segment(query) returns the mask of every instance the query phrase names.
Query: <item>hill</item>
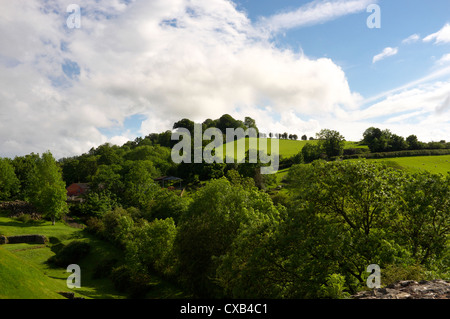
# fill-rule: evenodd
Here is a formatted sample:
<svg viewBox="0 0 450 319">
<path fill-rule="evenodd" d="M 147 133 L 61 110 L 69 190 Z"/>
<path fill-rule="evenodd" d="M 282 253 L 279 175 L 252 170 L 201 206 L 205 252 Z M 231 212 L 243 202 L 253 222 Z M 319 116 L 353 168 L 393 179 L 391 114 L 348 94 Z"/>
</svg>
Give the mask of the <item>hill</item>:
<svg viewBox="0 0 450 319">
<path fill-rule="evenodd" d="M 318 140 L 307 140 L 309 141 L 301 140 L 296 140 L 278 139 L 279 145 L 279 152 L 280 156 L 284 158 L 288 158 L 293 156 L 299 153 L 306 144 L 311 144 L 316 145 L 318 142 Z M 258 145 L 258 143 L 262 143 L 263 146 L 267 144 L 267 149 L 270 154 L 271 150 L 271 139 L 263 138 L 257 139 L 256 143 L 255 142 L 255 138 L 245 138 L 245 150 L 248 150 L 250 144 L 254 144 Z M 361 145 L 357 142 L 347 141 L 345 143 L 344 149 L 357 148 L 367 149 L 368 150 L 367 146 Z M 228 149 L 234 145 L 235 153 L 236 155 L 236 148 L 239 142 L 235 141 L 233 142 L 225 143 L 224 152 Z"/>
<path fill-rule="evenodd" d="M 54 279 L 44 275 L 40 269 L 36 268 L 36 266 L 19 257 L 2 247 L 0 247 L 0 299 L 6 299 L 4 298 L 15 299 L 65 299 L 56 292 L 67 290 L 63 281 Z"/>
</svg>

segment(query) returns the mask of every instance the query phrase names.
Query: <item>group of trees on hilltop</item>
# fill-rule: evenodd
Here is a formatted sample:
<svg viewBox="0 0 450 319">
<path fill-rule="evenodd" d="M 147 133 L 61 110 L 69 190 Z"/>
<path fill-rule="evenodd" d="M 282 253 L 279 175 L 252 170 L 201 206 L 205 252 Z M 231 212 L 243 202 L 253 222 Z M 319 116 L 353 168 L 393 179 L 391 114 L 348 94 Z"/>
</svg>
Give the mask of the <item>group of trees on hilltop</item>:
<svg viewBox="0 0 450 319">
<path fill-rule="evenodd" d="M 250 117 L 245 117 L 244 121 L 234 119 L 231 115 L 227 114 L 223 114 L 220 118 L 214 120 L 210 119 L 207 119 L 201 123 L 202 127 L 202 133 L 209 128 L 216 128 L 220 130 L 222 134 L 226 134 L 226 128 L 234 129 L 241 128 L 245 130 L 249 128 L 255 129 L 258 137 L 259 130 L 256 125 L 256 121 Z M 173 129 L 182 128 L 188 129 L 190 133 L 194 136 L 194 126 L 196 123 L 189 119 L 185 118 L 181 120 L 174 123 Z"/>
<path fill-rule="evenodd" d="M 409 150 L 436 149 L 450 149 L 450 143 L 448 143 L 444 140 L 437 142 L 430 142 L 426 143 L 419 141 L 416 135 L 409 135 L 406 139 L 403 137 L 393 133 L 387 129 L 383 130 L 373 127 L 369 127 L 363 134 L 363 138 L 362 143 L 367 145 L 372 153 L 383 152 L 387 152 Z"/>
</svg>

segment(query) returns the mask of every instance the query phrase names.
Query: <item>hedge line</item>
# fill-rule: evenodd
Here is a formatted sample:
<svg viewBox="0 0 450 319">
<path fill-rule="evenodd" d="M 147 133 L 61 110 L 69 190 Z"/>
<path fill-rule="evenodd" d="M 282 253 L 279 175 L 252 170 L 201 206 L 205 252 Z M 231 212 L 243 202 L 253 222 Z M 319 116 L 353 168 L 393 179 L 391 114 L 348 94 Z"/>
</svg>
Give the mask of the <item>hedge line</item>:
<svg viewBox="0 0 450 319">
<path fill-rule="evenodd" d="M 386 158 L 401 157 L 425 156 L 448 155 L 450 155 L 450 149 L 424 149 L 422 150 L 412 150 L 398 151 L 390 152 L 370 153 L 358 154 L 348 155 L 344 155 L 338 158 L 345 159 L 355 159 L 359 158 L 374 159 Z"/>
</svg>

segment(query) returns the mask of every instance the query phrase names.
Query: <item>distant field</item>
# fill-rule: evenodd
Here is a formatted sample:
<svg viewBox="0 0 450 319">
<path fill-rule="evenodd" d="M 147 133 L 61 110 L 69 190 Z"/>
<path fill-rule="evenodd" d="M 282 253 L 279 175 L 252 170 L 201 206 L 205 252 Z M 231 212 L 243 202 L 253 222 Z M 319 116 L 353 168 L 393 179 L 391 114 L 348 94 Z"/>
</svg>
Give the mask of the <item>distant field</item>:
<svg viewBox="0 0 450 319">
<path fill-rule="evenodd" d="M 312 144 L 316 144 L 319 142 L 316 140 L 310 140 L 306 141 L 300 140 L 291 140 L 279 139 L 279 153 L 282 157 L 286 158 L 291 157 L 295 155 L 308 143 Z M 271 152 L 271 139 L 263 138 L 256 142 L 256 146 L 259 143 L 266 146 L 269 153 Z M 367 148 L 367 146 L 362 146 L 357 143 L 359 142 L 345 142 L 345 149 L 352 148 Z M 250 143 L 255 143 L 255 139 L 256 138 L 245 138 L 245 149 L 247 152 Z M 233 142 L 227 143 L 225 144 L 224 155 L 226 150 L 234 146 L 236 152 L 237 141 Z"/>
<path fill-rule="evenodd" d="M 369 159 L 369 161 L 374 161 L 384 163 L 389 166 L 396 168 L 405 170 L 413 173 L 423 171 L 428 171 L 432 173 L 446 175 L 450 170 L 450 155 L 442 155 L 440 156 L 428 156 L 406 157 L 393 158 L 379 159 Z"/>
</svg>

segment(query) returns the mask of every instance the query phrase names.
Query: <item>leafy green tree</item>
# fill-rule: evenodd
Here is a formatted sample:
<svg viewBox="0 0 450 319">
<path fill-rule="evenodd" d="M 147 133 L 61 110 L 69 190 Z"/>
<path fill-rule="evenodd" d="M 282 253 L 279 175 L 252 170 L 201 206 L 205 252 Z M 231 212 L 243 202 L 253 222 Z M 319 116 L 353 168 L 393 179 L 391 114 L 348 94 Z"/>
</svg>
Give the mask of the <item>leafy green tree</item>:
<svg viewBox="0 0 450 319">
<path fill-rule="evenodd" d="M 429 263 L 434 258 L 439 259 L 442 255 L 448 242 L 448 238 L 450 234 L 450 178 L 446 178 L 441 175 L 437 175 L 426 172 L 422 172 L 407 177 L 407 181 L 402 185 L 402 199 L 398 204 L 398 210 L 401 217 L 397 219 L 398 223 L 397 231 L 403 235 L 398 240 L 405 241 L 411 248 L 412 256 L 416 262 L 423 264 Z"/>
<path fill-rule="evenodd" d="M 182 272 L 182 281 L 188 290 L 200 297 L 214 297 L 222 295 L 222 290 L 215 279 L 217 267 L 220 263 L 220 257 L 228 252 L 234 240 L 240 231 L 247 225 L 255 223 L 264 218 L 275 218 L 278 214 L 268 195 L 255 189 L 247 191 L 238 185 L 232 185 L 227 179 L 223 178 L 208 183 L 195 194 L 191 205 L 179 224 L 176 241 L 176 250 L 179 261 L 179 268 Z"/>
<path fill-rule="evenodd" d="M 88 216 L 97 217 L 101 217 L 107 212 L 112 210 L 118 206 L 113 194 L 107 190 L 100 190 L 98 191 L 91 191 L 84 195 L 84 201 L 81 205 L 81 211 L 84 215 Z"/>
<path fill-rule="evenodd" d="M 19 179 L 21 192 L 18 194 L 18 198 L 23 200 L 27 197 L 26 193 L 29 188 L 29 183 L 30 181 L 29 176 L 35 172 L 37 160 L 39 159 L 39 155 L 33 153 L 23 156 L 18 156 L 13 159 L 12 164 L 14 166 L 14 170 L 17 178 Z"/>
<path fill-rule="evenodd" d="M 102 218 L 103 223 L 104 227 L 104 237 L 110 241 L 118 244 L 122 247 L 125 247 L 127 242 L 131 236 L 131 232 L 135 224 L 133 219 L 130 213 L 125 209 L 121 207 L 117 207 L 113 210 L 105 213 Z"/>
<path fill-rule="evenodd" d="M 151 222 L 144 221 L 132 229 L 130 237 L 126 244 L 126 254 L 127 264 L 133 269 L 137 271 L 142 271 L 148 273 L 154 273 L 155 271 L 166 276 L 173 275 L 175 270 L 175 257 L 173 248 L 177 232 L 174 220 L 170 218 L 165 219 L 156 219 Z"/>
<path fill-rule="evenodd" d="M 322 150 L 329 158 L 337 156 L 342 156 L 345 144 L 345 139 L 339 132 L 332 130 L 327 129 L 323 129 L 318 133 L 317 132 L 316 137 L 319 141 L 319 145 Z"/>
<path fill-rule="evenodd" d="M 185 118 L 175 123 L 174 122 L 173 129 L 182 128 L 183 128 L 188 129 L 192 136 L 194 133 L 194 127 L 195 123 L 194 122 L 190 120 Z"/>
<path fill-rule="evenodd" d="M 301 151 L 303 159 L 305 163 L 309 163 L 320 158 L 322 153 L 321 146 L 310 143 L 306 143 L 304 147 L 303 147 Z"/>
<path fill-rule="evenodd" d="M 131 167 L 124 178 L 124 183 L 125 187 L 124 194 L 124 199 L 128 206 L 133 206 L 140 209 L 145 208 L 151 201 L 160 187 L 154 180 L 159 174 L 150 161 L 135 161 L 137 162 L 132 162 Z"/>
<path fill-rule="evenodd" d="M 16 175 L 14 170 L 14 166 L 12 165 L 10 160 L 5 158 L 0 158 L 0 200 L 9 200 L 13 198 L 18 194 L 20 186 L 20 182 Z"/>
<path fill-rule="evenodd" d="M 398 185 L 403 184 L 403 177 L 401 173 L 378 164 L 361 161 L 352 162 L 348 161 L 327 163 L 322 161 L 317 161 L 310 165 L 297 165 L 292 167 L 288 174 L 288 179 L 295 192 L 297 200 L 305 205 L 304 213 L 316 218 L 317 230 L 321 232 L 320 236 L 311 237 L 319 246 L 326 247 L 327 252 L 322 252 L 322 256 L 331 262 L 335 262 L 343 272 L 329 269 L 334 273 L 348 274 L 362 283 L 364 270 L 370 263 L 384 264 L 392 262 L 396 256 L 404 252 L 397 243 L 391 224 L 394 217 L 393 212 L 399 200 Z"/>
<path fill-rule="evenodd" d="M 421 142 L 420 143 L 416 135 L 411 135 L 406 138 L 406 142 L 408 143 L 408 148 L 411 150 L 416 150 L 424 148 Z"/>
<path fill-rule="evenodd" d="M 36 165 L 36 169 L 30 177 L 29 188 L 27 192 L 29 201 L 41 212 L 47 217 L 51 219 L 54 226 L 55 221 L 69 210 L 66 202 L 67 196 L 67 192 L 65 187 L 65 183 L 62 178 L 62 173 L 60 168 L 50 152 L 42 153 L 42 157 L 37 159 Z"/>
<path fill-rule="evenodd" d="M 167 189 L 160 189 L 155 195 L 148 208 L 149 211 L 146 216 L 147 220 L 172 218 L 177 225 L 182 215 L 187 211 L 189 203 L 190 202 L 188 198 L 180 196 L 176 193 Z"/>
</svg>

